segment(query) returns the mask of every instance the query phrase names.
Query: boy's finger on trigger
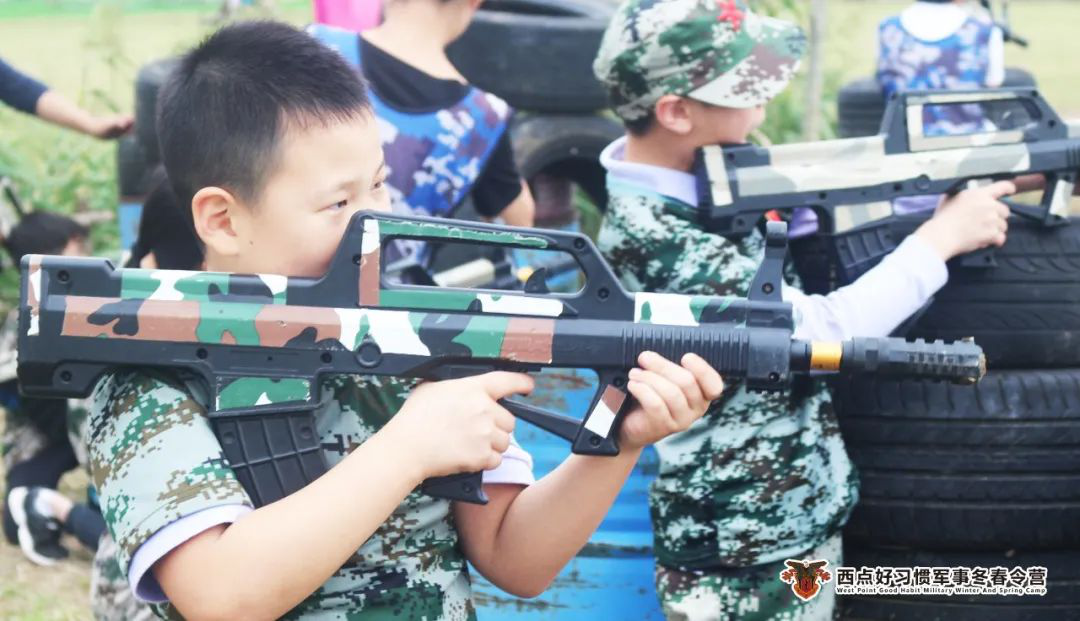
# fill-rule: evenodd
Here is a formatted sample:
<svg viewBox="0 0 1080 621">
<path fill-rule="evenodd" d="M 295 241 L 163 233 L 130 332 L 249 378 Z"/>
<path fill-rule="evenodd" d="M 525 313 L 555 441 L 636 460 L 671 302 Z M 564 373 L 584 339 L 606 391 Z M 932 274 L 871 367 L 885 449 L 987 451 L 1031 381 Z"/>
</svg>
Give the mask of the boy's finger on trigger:
<svg viewBox="0 0 1080 621">
<path fill-rule="evenodd" d="M 533 390 L 534 380 L 527 374 L 502 371 L 493 371 L 476 377 L 477 378 L 489 396 L 496 400 L 515 394 L 527 394 Z"/>
<path fill-rule="evenodd" d="M 1002 180 L 994 183 L 987 187 L 987 191 L 996 198 L 998 198 L 1017 193 L 1017 186 L 1012 181 Z"/>
<path fill-rule="evenodd" d="M 723 381 L 719 373 L 707 362 L 697 354 L 689 353 L 684 355 L 681 361 L 683 366 L 692 372 L 706 400 L 710 401 L 714 400 L 720 396 L 724 387 Z"/>
</svg>

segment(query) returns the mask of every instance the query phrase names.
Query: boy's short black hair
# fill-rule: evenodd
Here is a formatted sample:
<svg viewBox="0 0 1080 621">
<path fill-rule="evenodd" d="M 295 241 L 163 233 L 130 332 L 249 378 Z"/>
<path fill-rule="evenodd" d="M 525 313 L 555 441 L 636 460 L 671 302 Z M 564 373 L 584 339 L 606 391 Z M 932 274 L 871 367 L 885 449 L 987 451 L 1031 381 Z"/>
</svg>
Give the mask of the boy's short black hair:
<svg viewBox="0 0 1080 621">
<path fill-rule="evenodd" d="M 182 57 L 178 67 L 163 86 L 158 97 L 157 127 L 163 163 L 189 224 L 192 220 L 190 202 L 200 188 L 211 186 L 223 187 L 246 201 L 255 201 L 278 157 L 277 147 L 288 124 L 330 124 L 350 119 L 371 110 L 365 88 L 357 72 L 337 53 L 295 27 L 272 21 L 249 21 L 223 27 Z"/>
<path fill-rule="evenodd" d="M 643 136 L 655 125 L 656 121 L 655 112 L 650 111 L 646 116 L 631 120 L 622 119 L 624 126 L 629 133 L 635 136 Z"/>
<path fill-rule="evenodd" d="M 2 242 L 17 267 L 23 256 L 29 254 L 60 254 L 71 240 L 78 239 L 85 239 L 89 236 L 87 228 L 66 216 L 45 211 L 36 211 L 25 215 Z"/>
</svg>

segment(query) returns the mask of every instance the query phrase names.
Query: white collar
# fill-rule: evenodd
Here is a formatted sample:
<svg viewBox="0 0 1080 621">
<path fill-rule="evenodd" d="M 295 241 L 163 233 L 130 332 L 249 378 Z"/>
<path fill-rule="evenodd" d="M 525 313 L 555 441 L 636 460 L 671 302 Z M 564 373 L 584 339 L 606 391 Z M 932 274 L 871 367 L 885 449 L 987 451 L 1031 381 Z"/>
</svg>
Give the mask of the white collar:
<svg viewBox="0 0 1080 621">
<path fill-rule="evenodd" d="M 627 137 L 623 136 L 617 139 L 606 147 L 600 155 L 600 162 L 611 178 L 647 188 L 662 195 L 675 199 L 692 206 L 698 206 L 698 195 L 696 177 L 690 173 L 664 167 L 624 161 Z"/>
<path fill-rule="evenodd" d="M 956 4 L 945 4 L 925 2 L 917 2 L 900 13 L 900 20 L 903 27 L 908 33 L 917 38 L 927 42 L 935 42 L 943 40 L 951 36 L 961 28 L 971 14 L 970 10 Z"/>
</svg>

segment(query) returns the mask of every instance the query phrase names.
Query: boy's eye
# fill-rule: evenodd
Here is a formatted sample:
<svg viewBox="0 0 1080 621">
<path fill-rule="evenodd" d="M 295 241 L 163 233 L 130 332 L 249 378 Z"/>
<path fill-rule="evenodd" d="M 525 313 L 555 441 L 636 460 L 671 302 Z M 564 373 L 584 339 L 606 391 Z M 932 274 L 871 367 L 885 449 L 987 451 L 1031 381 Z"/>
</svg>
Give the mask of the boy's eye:
<svg viewBox="0 0 1080 621">
<path fill-rule="evenodd" d="M 385 178 L 387 177 L 383 177 L 375 181 L 372 189 L 374 190 L 378 190 L 382 188 L 385 184 L 387 179 Z"/>
<path fill-rule="evenodd" d="M 346 199 L 337 202 L 330 206 L 330 209 L 338 210 L 339 209 L 344 209 L 348 204 L 348 200 Z"/>
</svg>

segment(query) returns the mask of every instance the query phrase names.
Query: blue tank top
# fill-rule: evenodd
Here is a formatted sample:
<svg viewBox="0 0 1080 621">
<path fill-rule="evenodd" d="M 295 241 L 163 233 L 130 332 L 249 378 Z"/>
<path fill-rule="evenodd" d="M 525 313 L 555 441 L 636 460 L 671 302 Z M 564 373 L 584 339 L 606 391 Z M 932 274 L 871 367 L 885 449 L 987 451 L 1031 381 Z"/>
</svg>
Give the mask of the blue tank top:
<svg viewBox="0 0 1080 621">
<path fill-rule="evenodd" d="M 896 92 L 915 90 L 968 90 L 984 88 L 990 65 L 990 41 L 994 26 L 988 21 L 969 16 L 959 29 L 951 35 L 939 41 L 926 41 L 911 34 L 903 25 L 899 15 L 883 20 L 879 28 L 880 48 L 876 78 L 887 98 Z M 931 136 L 984 131 L 985 120 L 977 107 L 953 106 L 927 106 L 924 110 L 924 135 Z"/>
<path fill-rule="evenodd" d="M 368 94 L 379 123 L 395 210 L 435 216 L 449 216 L 460 204 L 475 183 L 507 127 L 511 109 L 504 101 L 471 85 L 465 97 L 454 105 L 440 110 L 420 112 L 399 110 L 383 100 L 370 88 Z M 362 62 L 360 40 L 358 33 L 318 24 L 310 27 L 309 32 L 321 42 L 341 53 L 352 66 L 359 68 Z"/>
</svg>

